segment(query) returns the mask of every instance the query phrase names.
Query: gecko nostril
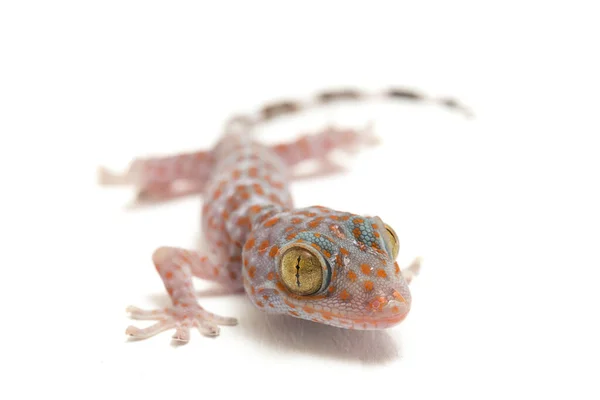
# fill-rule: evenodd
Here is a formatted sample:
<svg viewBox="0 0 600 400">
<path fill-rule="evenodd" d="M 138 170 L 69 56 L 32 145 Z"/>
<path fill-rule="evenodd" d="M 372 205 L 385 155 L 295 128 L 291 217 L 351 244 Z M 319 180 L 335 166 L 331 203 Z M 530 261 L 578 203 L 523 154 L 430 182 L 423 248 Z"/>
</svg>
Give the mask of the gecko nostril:
<svg viewBox="0 0 600 400">
<path fill-rule="evenodd" d="M 369 306 L 372 310 L 377 312 L 382 311 L 385 306 L 387 305 L 388 301 L 385 297 L 381 296 L 375 298 L 369 302 Z"/>
</svg>

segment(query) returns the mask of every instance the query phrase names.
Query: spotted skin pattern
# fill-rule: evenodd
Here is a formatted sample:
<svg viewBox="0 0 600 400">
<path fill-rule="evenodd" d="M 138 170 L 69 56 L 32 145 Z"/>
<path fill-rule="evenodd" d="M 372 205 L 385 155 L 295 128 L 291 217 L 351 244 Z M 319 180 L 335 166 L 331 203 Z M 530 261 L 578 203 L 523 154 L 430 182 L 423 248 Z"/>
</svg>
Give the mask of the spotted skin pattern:
<svg viewBox="0 0 600 400">
<path fill-rule="evenodd" d="M 237 319 L 213 314 L 198 304 L 192 282 L 195 277 L 219 283 L 234 292 L 244 292 L 256 307 L 268 313 L 283 314 L 337 327 L 361 330 L 389 328 L 403 321 L 409 312 L 412 300 L 408 285 L 418 270 L 418 261 L 402 272 L 386 242 L 384 221 L 378 216 L 358 215 L 321 206 L 295 208 L 288 185 L 294 178 L 294 166 L 307 159 L 319 162 L 324 173 L 336 172 L 327 158 L 335 150 L 354 152 L 376 142 L 371 132 L 330 128 L 316 134 L 302 136 L 296 142 L 267 146 L 257 141 L 249 134 L 255 122 L 242 118 L 234 118 L 217 144 L 210 150 L 165 157 L 135 159 L 124 176 L 119 176 L 102 169 L 100 178 L 104 183 L 134 185 L 141 193 L 166 199 L 178 196 L 176 184 L 188 183 L 187 193 L 202 193 L 204 199 L 201 225 L 209 250 L 207 254 L 177 247 L 160 247 L 153 252 L 152 260 L 172 301 L 172 305 L 161 310 L 143 310 L 132 306 L 127 309 L 133 318 L 159 321 L 147 328 L 127 327 L 126 334 L 134 338 L 143 339 L 173 328 L 175 341 L 188 342 L 193 326 L 209 337 L 219 335 L 219 326 L 237 324 Z M 284 250 L 292 246 L 310 246 L 320 257 L 325 267 L 323 289 L 314 294 L 301 296 L 290 292 L 282 281 L 278 267 Z M 284 102 L 263 108 L 258 120 L 269 120 L 275 116 L 298 111 L 298 104 Z M 328 103 L 333 100 L 355 99 L 359 95 L 353 91 L 323 92 L 318 101 Z M 411 92 L 391 89 L 386 96 L 397 98 L 422 99 Z M 445 99 L 442 104 L 456 108 L 459 104 Z"/>
</svg>

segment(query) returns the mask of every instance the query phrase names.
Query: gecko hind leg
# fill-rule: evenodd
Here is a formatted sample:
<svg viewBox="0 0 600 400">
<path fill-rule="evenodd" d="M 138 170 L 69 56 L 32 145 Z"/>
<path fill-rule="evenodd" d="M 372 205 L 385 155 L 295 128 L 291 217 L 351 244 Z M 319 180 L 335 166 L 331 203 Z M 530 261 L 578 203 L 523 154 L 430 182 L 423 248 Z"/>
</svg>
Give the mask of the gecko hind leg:
<svg viewBox="0 0 600 400">
<path fill-rule="evenodd" d="M 138 190 L 133 202 L 133 206 L 149 205 L 163 203 L 180 199 L 193 195 L 197 195 L 201 194 L 205 187 L 205 182 L 201 181 L 178 181 L 180 182 L 166 183 L 159 183 L 146 186 Z"/>
<path fill-rule="evenodd" d="M 197 151 L 188 153 L 182 153 L 160 157 L 138 158 L 133 159 L 126 170 L 121 173 L 111 171 L 104 167 L 98 167 L 98 180 L 101 185 L 125 185 L 134 187 L 138 192 L 163 194 L 173 187 L 182 182 L 190 182 L 196 185 L 204 185 L 207 181 L 212 168 L 212 154 L 208 151 Z"/>
<path fill-rule="evenodd" d="M 288 166 L 293 167 L 304 161 L 311 160 L 322 162 L 326 171 L 331 165 L 328 158 L 335 151 L 341 151 L 349 154 L 353 154 L 367 147 L 379 144 L 380 140 L 375 134 L 371 123 L 364 128 L 360 129 L 328 127 L 316 133 L 303 135 L 298 139 L 291 142 L 274 145 L 273 150 L 285 161 Z"/>
<path fill-rule="evenodd" d="M 206 257 L 201 256 L 196 252 L 170 247 L 161 247 L 154 252 L 152 259 L 159 274 L 172 301 L 172 306 L 159 310 L 144 310 L 130 305 L 127 310 L 133 319 L 146 320 L 157 320 L 158 322 L 148 328 L 140 328 L 130 325 L 126 330 L 126 334 L 133 339 L 145 339 L 170 329 L 175 329 L 173 340 L 183 343 L 189 342 L 190 337 L 190 329 L 195 327 L 205 336 L 218 336 L 220 332 L 219 325 L 228 326 L 235 326 L 238 322 L 236 318 L 217 315 L 206 310 L 198 304 L 193 287 L 192 278 L 196 276 L 224 283 L 226 278 L 214 273 L 215 268 Z"/>
</svg>

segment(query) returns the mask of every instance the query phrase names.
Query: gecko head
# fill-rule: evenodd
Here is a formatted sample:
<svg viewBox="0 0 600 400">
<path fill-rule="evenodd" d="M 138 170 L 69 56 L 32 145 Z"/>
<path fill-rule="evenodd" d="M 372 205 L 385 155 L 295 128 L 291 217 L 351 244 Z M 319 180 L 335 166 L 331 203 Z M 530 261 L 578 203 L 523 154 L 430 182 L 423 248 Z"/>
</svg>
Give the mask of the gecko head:
<svg viewBox="0 0 600 400">
<path fill-rule="evenodd" d="M 261 244 L 257 249 L 244 249 L 244 284 L 255 304 L 269 312 L 290 314 L 295 317 L 345 328 L 362 329 L 385 329 L 400 323 L 408 314 L 411 304 L 411 293 L 396 261 L 399 250 L 399 241 L 395 231 L 378 217 L 370 217 L 338 212 L 320 207 L 314 212 L 306 209 L 278 216 L 279 229 L 273 229 L 277 225 L 262 226 L 253 233 Z"/>
</svg>

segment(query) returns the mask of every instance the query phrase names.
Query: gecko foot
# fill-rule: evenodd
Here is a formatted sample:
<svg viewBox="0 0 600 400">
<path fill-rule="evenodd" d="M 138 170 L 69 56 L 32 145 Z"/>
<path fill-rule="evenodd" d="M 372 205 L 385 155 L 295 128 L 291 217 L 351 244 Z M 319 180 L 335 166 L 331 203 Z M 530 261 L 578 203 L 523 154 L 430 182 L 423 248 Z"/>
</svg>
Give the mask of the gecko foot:
<svg viewBox="0 0 600 400">
<path fill-rule="evenodd" d="M 402 274 L 405 280 L 409 283 L 419 274 L 423 261 L 422 257 L 417 257 L 407 268 L 403 269 Z"/>
<path fill-rule="evenodd" d="M 170 329 L 176 329 L 172 339 L 181 343 L 187 343 L 190 338 L 190 328 L 194 327 L 198 329 L 203 335 L 213 337 L 218 336 L 220 332 L 219 325 L 230 326 L 237 325 L 238 321 L 234 318 L 221 316 L 211 313 L 205 310 L 197 304 L 191 306 L 179 304 L 160 310 L 145 310 L 132 306 L 128 307 L 127 311 L 133 319 L 144 320 L 157 320 L 158 322 L 146 328 L 138 328 L 134 326 L 129 326 L 126 330 L 126 335 L 134 339 L 145 339 Z"/>
</svg>

